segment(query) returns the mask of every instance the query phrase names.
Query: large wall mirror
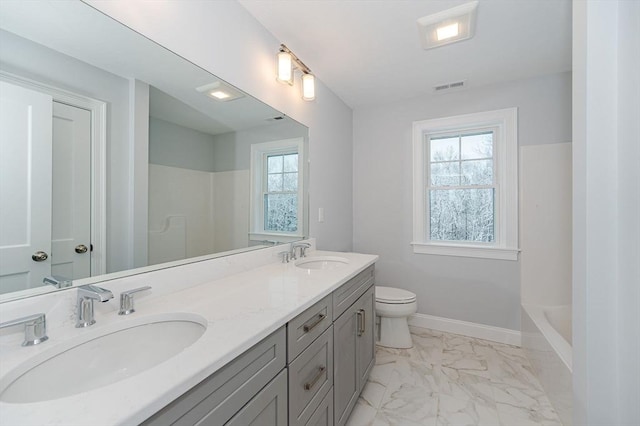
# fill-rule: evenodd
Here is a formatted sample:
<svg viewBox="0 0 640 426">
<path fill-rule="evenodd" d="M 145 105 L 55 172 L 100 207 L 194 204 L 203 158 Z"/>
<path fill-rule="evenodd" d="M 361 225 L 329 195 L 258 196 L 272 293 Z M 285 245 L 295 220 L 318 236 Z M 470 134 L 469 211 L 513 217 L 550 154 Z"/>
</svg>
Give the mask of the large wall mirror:
<svg viewBox="0 0 640 426">
<path fill-rule="evenodd" d="M 88 282 L 98 281 L 247 250 L 253 250 L 307 237 L 308 128 L 81 2 L 31 1 L 3 1 L 0 17 L 0 275 L 0 302 Z"/>
</svg>

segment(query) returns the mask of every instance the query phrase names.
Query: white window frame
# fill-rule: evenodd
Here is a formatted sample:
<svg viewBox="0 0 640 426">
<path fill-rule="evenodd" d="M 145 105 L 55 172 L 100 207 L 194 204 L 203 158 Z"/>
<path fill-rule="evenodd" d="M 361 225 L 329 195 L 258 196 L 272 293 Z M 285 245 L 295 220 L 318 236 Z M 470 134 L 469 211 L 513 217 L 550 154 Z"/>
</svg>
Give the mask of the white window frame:
<svg viewBox="0 0 640 426">
<path fill-rule="evenodd" d="M 504 109 L 421 121 L 413 122 L 413 239 L 412 244 L 414 253 L 508 260 L 518 260 L 518 151 L 517 108 Z M 429 163 L 427 142 L 430 136 L 454 133 L 466 133 L 489 129 L 494 130 L 494 167 L 496 195 L 494 202 L 494 212 L 495 239 L 493 243 L 470 242 L 447 242 L 430 240 L 429 196 L 427 196 Z"/>
<path fill-rule="evenodd" d="M 274 240 L 286 242 L 298 240 L 304 236 L 304 222 L 303 218 L 304 210 L 304 196 L 303 179 L 305 174 L 304 165 L 304 138 L 293 138 L 284 140 L 260 143 L 251 145 L 251 170 L 250 231 L 249 236 L 252 241 Z M 298 152 L 298 199 L 297 214 L 298 226 L 296 232 L 277 232 L 264 229 L 264 191 L 265 185 L 264 178 L 266 174 L 266 158 L 271 155 L 280 155 L 294 152 Z"/>
</svg>

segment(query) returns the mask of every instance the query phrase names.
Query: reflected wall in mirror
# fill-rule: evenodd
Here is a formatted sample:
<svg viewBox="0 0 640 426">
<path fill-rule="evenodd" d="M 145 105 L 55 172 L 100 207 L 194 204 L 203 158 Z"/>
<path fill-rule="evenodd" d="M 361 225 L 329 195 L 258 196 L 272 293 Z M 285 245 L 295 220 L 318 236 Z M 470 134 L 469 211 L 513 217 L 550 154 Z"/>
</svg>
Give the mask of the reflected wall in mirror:
<svg viewBox="0 0 640 426">
<path fill-rule="evenodd" d="M 0 18 L 0 70 L 1 76 L 0 147 L 0 300 L 10 300 L 63 287 L 69 282 L 56 278 L 43 285 L 43 278 L 54 276 L 76 280 L 91 276 L 94 282 L 169 266 L 164 262 L 208 258 L 240 249 L 251 249 L 307 237 L 307 128 L 81 2 L 29 1 L 4 1 Z M 297 163 L 278 174 L 266 167 L 269 156 L 296 155 Z M 265 155 L 258 160 L 252 157 L 252 147 L 268 143 L 288 147 Z M 235 98 L 224 102 L 216 99 L 224 89 Z M 287 178 L 287 187 L 268 183 Z M 289 223 L 265 229 L 264 223 Z"/>
</svg>

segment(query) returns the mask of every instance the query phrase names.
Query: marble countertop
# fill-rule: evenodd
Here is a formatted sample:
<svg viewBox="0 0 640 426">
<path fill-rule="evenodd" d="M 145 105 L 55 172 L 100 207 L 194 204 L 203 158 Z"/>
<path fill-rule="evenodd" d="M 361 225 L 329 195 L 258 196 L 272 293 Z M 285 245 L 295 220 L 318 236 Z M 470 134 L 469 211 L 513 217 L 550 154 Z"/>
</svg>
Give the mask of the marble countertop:
<svg viewBox="0 0 640 426">
<path fill-rule="evenodd" d="M 2 372 L 8 372 L 53 347 L 83 337 L 99 336 L 101 332 L 122 325 L 128 321 L 143 322 L 145 317 L 154 318 L 159 314 L 178 313 L 199 315 L 207 320 L 207 328 L 201 338 L 174 357 L 154 367 L 121 381 L 90 391 L 62 398 L 40 402 L 19 404 L 0 402 L 0 418 L 3 424 L 20 425 L 93 425 L 138 424 L 250 348 L 377 260 L 378 256 L 353 253 L 314 251 L 309 256 L 339 256 L 349 259 L 349 264 L 330 270 L 308 270 L 297 267 L 292 263 L 273 263 L 220 279 L 154 298 L 143 299 L 136 302 L 136 312 L 128 316 L 96 314 L 97 324 L 86 329 L 79 329 L 67 326 L 49 330 L 50 341 L 45 344 L 3 353 Z"/>
</svg>

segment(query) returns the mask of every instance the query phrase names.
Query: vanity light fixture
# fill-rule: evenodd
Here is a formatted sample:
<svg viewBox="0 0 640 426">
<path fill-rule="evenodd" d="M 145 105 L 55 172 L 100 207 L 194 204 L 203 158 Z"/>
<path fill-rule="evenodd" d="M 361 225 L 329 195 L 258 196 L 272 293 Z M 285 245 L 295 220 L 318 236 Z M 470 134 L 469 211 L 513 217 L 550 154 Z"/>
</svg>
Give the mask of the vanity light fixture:
<svg viewBox="0 0 640 426">
<path fill-rule="evenodd" d="M 212 98 L 218 101 L 226 102 L 240 98 L 246 96 L 242 92 L 221 81 L 218 81 L 195 88 L 198 92 L 203 93 Z"/>
<path fill-rule="evenodd" d="M 421 43 L 424 50 L 429 49 L 452 43 L 469 39 L 474 36 L 476 14 L 478 1 L 473 1 L 453 8 L 423 17 L 417 20 Z"/>
<path fill-rule="evenodd" d="M 309 101 L 315 100 L 315 78 L 310 69 L 285 45 L 281 43 L 277 58 L 277 75 L 276 80 L 284 84 L 293 85 L 294 75 L 295 69 L 299 69 L 302 73 L 302 99 Z"/>
</svg>

